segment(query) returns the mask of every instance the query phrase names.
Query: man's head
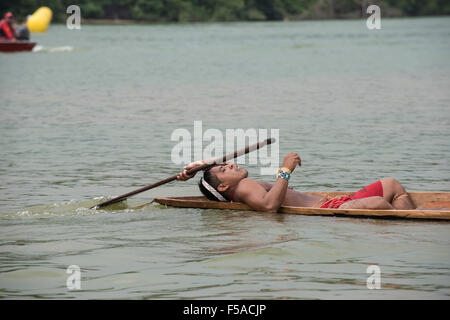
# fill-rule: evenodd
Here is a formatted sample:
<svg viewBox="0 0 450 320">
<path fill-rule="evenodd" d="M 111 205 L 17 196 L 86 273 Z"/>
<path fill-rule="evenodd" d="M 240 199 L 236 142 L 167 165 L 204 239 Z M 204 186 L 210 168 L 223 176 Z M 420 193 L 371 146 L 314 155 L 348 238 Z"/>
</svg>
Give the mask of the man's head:
<svg viewBox="0 0 450 320">
<path fill-rule="evenodd" d="M 213 200 L 221 200 L 221 196 L 226 199 L 228 192 L 236 186 L 237 186 L 240 181 L 248 176 L 248 171 L 238 166 L 234 163 L 227 163 L 225 164 L 215 166 L 210 169 L 205 171 L 203 177 L 199 183 L 199 187 L 201 191 L 208 199 Z M 210 187 L 214 188 L 212 191 Z M 219 194 L 217 196 L 216 190 Z"/>
<path fill-rule="evenodd" d="M 4 17 L 6 21 L 7 20 L 8 22 L 12 22 L 12 21 L 14 17 L 12 13 L 11 12 L 7 12 L 7 14 L 6 12 Z"/>
</svg>

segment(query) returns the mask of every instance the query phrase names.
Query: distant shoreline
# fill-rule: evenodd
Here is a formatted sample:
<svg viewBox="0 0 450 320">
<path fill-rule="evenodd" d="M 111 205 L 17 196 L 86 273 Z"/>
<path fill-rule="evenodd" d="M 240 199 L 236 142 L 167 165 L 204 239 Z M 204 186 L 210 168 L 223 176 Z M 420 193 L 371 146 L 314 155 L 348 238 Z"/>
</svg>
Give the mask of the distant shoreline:
<svg viewBox="0 0 450 320">
<path fill-rule="evenodd" d="M 376 12 L 383 18 L 418 17 L 450 15 L 450 6 L 443 5 L 441 0 L 426 1 L 400 0 L 290 0 L 265 1 L 229 0 L 221 1 L 174 0 L 168 2 L 161 0 L 139 0 L 103 1 L 85 0 L 79 7 L 83 24 L 102 25 L 123 25 L 191 23 L 207 23 L 246 22 L 324 20 L 349 19 L 365 19 Z M 3 10 L 12 11 L 18 20 L 23 20 L 37 8 L 43 5 L 41 1 L 35 0 L 8 2 L 7 6 L 3 6 Z M 66 10 L 67 1 L 59 0 L 53 0 L 48 4 L 53 12 L 53 23 L 64 23 L 68 17 Z M 373 5 L 377 7 L 369 7 Z"/>
<path fill-rule="evenodd" d="M 186 21 L 182 22 L 170 21 L 145 21 L 141 20 L 119 19 L 82 19 L 81 22 L 82 24 L 91 25 L 145 25 L 168 24 L 193 24 L 206 23 L 204 24 L 213 23 L 237 23 L 241 22 L 258 23 L 285 22 L 313 21 L 325 21 L 348 20 L 362 20 L 367 18 L 365 17 L 335 17 L 333 18 L 296 18 L 280 20 L 246 20 L 224 21 Z M 450 17 L 449 15 L 423 15 L 419 16 L 397 15 L 389 16 L 383 17 L 385 19 L 420 18 L 439 18 Z M 64 24 L 64 22 L 56 22 L 53 24 Z"/>
</svg>

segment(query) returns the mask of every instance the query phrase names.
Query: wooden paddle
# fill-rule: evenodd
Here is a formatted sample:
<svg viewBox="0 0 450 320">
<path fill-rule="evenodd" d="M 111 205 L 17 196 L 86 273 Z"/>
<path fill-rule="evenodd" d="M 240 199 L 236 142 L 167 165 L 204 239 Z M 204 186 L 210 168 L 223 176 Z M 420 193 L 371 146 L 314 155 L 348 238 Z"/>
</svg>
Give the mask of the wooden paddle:
<svg viewBox="0 0 450 320">
<path fill-rule="evenodd" d="M 214 159 L 205 164 L 187 171 L 187 175 L 192 175 L 199 171 L 208 169 L 217 164 L 222 163 L 248 153 L 275 142 L 275 138 L 270 138 L 263 141 L 234 152 L 224 156 L 221 158 Z M 94 206 L 90 207 L 90 209 L 96 209 L 104 207 L 115 203 L 120 202 L 132 196 L 162 185 L 177 179 L 178 174 L 160 181 L 119 196 Z"/>
</svg>

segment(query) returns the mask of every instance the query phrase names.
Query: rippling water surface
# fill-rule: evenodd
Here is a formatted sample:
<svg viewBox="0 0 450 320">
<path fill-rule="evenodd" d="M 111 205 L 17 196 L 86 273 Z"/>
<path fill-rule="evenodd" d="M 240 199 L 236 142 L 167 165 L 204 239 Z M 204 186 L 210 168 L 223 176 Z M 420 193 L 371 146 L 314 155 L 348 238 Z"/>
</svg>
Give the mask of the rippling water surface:
<svg viewBox="0 0 450 320">
<path fill-rule="evenodd" d="M 171 132 L 180 127 L 193 132 L 194 120 L 202 120 L 204 129 L 251 128 L 280 128 L 280 155 L 295 151 L 302 157 L 302 168 L 296 170 L 290 184 L 299 191 L 354 190 L 383 177 L 394 176 L 410 191 L 450 191 L 450 64 L 450 18 L 415 19 L 383 20 L 383 30 L 368 31 L 363 20 L 314 22 L 205 24 L 133 26 L 82 26 L 81 32 L 54 25 L 44 34 L 32 36 L 40 45 L 33 53 L 1 54 L 0 156 L 0 298 L 150 298 L 236 298 L 407 299 L 450 298 L 450 227 L 449 223 L 278 215 L 247 212 L 167 208 L 154 204 L 138 210 L 129 209 L 157 196 L 198 195 L 196 181 L 178 182 L 154 189 L 129 200 L 128 205 L 107 211 L 86 209 L 102 197 L 118 195 L 172 175 L 181 168 L 171 162 Z M 71 264 L 81 267 L 81 290 L 73 291 L 66 289 L 67 269 Z M 381 268 L 381 291 L 366 288 L 367 266 L 374 264 Z M 259 176 L 258 165 L 245 166 L 254 178 L 272 182 L 272 176 Z"/>
</svg>

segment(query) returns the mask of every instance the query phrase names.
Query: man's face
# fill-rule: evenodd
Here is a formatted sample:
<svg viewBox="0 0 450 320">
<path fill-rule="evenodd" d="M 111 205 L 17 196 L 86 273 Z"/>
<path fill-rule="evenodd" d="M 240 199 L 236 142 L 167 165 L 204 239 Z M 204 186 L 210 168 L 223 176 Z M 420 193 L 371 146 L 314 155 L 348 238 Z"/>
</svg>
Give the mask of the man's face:
<svg viewBox="0 0 450 320">
<path fill-rule="evenodd" d="M 241 180 L 248 176 L 248 171 L 240 167 L 231 161 L 230 163 L 228 163 L 213 167 L 214 168 L 210 169 L 211 174 L 216 175 L 219 180 L 220 180 L 222 184 L 229 186 L 236 185 Z"/>
</svg>

